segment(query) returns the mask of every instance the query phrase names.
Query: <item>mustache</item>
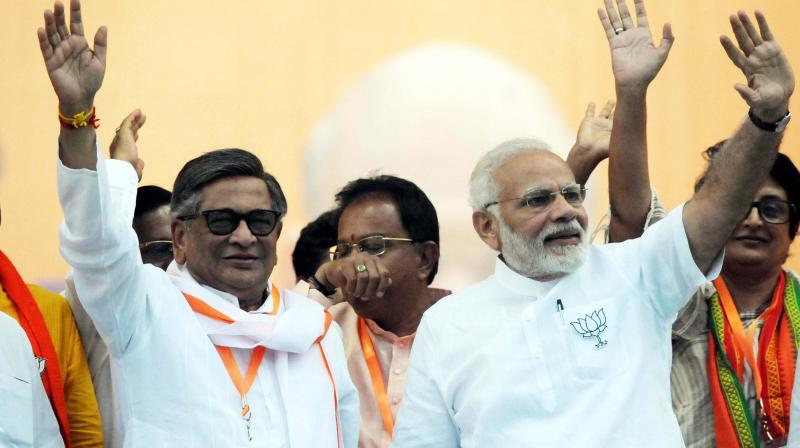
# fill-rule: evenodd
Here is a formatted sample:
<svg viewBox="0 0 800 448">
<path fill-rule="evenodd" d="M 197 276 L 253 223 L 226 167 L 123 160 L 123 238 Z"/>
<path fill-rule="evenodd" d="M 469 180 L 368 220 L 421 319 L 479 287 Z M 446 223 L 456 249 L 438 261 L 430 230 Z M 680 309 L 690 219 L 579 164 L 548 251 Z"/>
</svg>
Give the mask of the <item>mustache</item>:
<svg viewBox="0 0 800 448">
<path fill-rule="evenodd" d="M 578 222 L 576 219 L 568 222 L 563 222 L 548 224 L 540 233 L 539 238 L 543 240 L 555 235 L 569 233 L 578 233 L 582 240 L 585 235 L 585 231 Z"/>
</svg>

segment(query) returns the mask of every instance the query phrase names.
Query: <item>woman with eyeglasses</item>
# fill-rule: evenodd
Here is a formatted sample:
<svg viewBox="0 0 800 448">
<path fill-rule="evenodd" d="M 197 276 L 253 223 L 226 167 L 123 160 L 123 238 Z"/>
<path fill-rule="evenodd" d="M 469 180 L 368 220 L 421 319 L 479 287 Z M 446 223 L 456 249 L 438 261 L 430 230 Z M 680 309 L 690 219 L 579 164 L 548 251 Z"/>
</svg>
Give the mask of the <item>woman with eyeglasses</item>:
<svg viewBox="0 0 800 448">
<path fill-rule="evenodd" d="M 722 273 L 717 279 L 701 288 L 679 315 L 673 327 L 673 365 L 671 373 L 673 404 L 687 448 L 761 446 L 762 441 L 771 446 L 784 446 L 789 428 L 790 403 L 800 331 L 800 285 L 797 274 L 782 268 L 798 230 L 798 207 L 800 203 L 800 173 L 787 155 L 779 153 L 768 177 L 760 187 L 749 209 L 726 244 Z M 711 167 L 715 162 L 715 156 L 725 146 L 723 141 L 705 151 Z M 703 189 L 706 173 L 697 182 L 695 190 Z"/>
</svg>

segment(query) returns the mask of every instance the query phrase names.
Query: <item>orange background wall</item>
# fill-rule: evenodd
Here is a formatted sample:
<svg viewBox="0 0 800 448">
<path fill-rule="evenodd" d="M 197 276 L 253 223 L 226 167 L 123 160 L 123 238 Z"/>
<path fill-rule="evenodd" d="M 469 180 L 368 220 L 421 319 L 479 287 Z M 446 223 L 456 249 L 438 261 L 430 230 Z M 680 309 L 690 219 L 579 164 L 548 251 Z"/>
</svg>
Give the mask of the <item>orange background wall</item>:
<svg viewBox="0 0 800 448">
<path fill-rule="evenodd" d="M 608 47 L 595 13 L 600 1 L 352 0 L 231 1 L 87 0 L 83 2 L 86 27 L 90 33 L 103 23 L 109 27 L 109 60 L 104 86 L 96 101 L 102 121 L 99 136 L 107 145 L 118 122 L 134 107 L 141 107 L 149 117 L 140 139 L 146 166 L 144 182 L 170 187 L 181 164 L 203 151 L 237 145 L 258 153 L 284 185 L 291 209 L 287 224 L 299 228 L 308 221 L 302 203 L 301 150 L 315 122 L 326 113 L 342 91 L 364 71 L 396 54 L 433 41 L 463 42 L 486 50 L 534 75 L 549 88 L 569 125 L 577 126 L 588 100 L 600 102 L 613 95 Z M 762 8 L 795 68 L 800 72 L 800 38 L 797 34 L 800 3 L 789 0 L 751 0 L 727 1 L 651 0 L 647 6 L 658 39 L 662 22 L 671 21 L 677 39 L 669 61 L 650 91 L 650 162 L 652 179 L 669 208 L 690 196 L 693 181 L 703 166 L 699 151 L 730 133 L 744 116 L 747 109 L 731 86 L 742 79 L 719 46 L 718 35 L 730 32 L 726 16 L 737 8 Z M 0 204 L 3 212 L 0 245 L 30 282 L 63 277 L 66 267 L 58 252 L 57 226 L 61 216 L 55 190 L 56 103 L 38 49 L 35 32 L 47 1 L 4 2 L 0 16 L 0 105 Z M 800 123 L 791 123 L 782 150 L 800 162 Z M 285 285 L 292 276 L 288 256 L 292 243 L 287 239 L 282 243 L 279 276 Z M 794 256 L 788 265 L 799 270 L 800 257 Z"/>
</svg>

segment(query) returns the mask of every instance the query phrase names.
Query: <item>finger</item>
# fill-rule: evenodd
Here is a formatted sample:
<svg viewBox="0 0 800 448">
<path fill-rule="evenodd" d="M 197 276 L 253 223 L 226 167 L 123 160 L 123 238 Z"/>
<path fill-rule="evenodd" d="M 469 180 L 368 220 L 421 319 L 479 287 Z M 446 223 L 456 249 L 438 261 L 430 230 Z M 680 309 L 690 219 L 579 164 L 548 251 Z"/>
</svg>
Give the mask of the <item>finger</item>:
<svg viewBox="0 0 800 448">
<path fill-rule="evenodd" d="M 65 9 L 62 3 L 56 2 L 54 6 L 54 15 L 57 31 L 61 40 L 65 40 L 69 38 L 69 34 L 67 30 L 65 14 Z"/>
<path fill-rule="evenodd" d="M 625 0 L 616 0 L 617 8 L 624 27 L 627 29 L 631 29 L 634 28 L 634 24 L 627 7 Z"/>
<path fill-rule="evenodd" d="M 665 23 L 663 27 L 662 34 L 662 40 L 658 48 L 664 52 L 669 52 L 674 42 L 674 37 L 670 23 Z"/>
<path fill-rule="evenodd" d="M 775 39 L 770 29 L 763 12 L 756 10 L 755 13 L 756 19 L 759 25 L 759 26 L 763 40 L 768 41 L 776 40 Z"/>
<path fill-rule="evenodd" d="M 738 83 L 734 86 L 735 89 L 740 95 L 751 107 L 753 103 L 757 100 L 758 96 L 757 92 L 746 85 Z"/>
<path fill-rule="evenodd" d="M 107 39 L 108 31 L 105 26 L 101 26 L 97 31 L 94 38 L 94 46 L 93 51 L 96 56 L 104 66 L 106 65 L 107 43 Z"/>
<path fill-rule="evenodd" d="M 71 0 L 70 5 L 70 30 L 72 34 L 83 36 L 84 32 L 82 21 L 80 4 L 80 0 Z"/>
<path fill-rule="evenodd" d="M 356 271 L 354 266 L 350 263 L 347 263 L 340 267 L 342 273 L 346 280 L 344 290 L 347 295 L 351 297 L 356 297 L 353 293 L 355 289 L 357 281 L 356 276 Z"/>
<path fill-rule="evenodd" d="M 621 21 L 618 16 L 617 12 L 613 5 L 611 0 L 604 0 L 606 11 L 609 19 L 612 26 L 612 30 L 619 28 L 624 28 Z"/>
<path fill-rule="evenodd" d="M 727 36 L 721 36 L 720 41 L 727 54 L 729 58 L 740 70 L 744 70 L 746 62 L 746 57 Z"/>
<path fill-rule="evenodd" d="M 53 55 L 54 51 L 52 46 L 47 36 L 45 29 L 41 27 L 37 29 L 37 35 L 39 42 L 41 52 L 45 61 L 49 60 Z"/>
<path fill-rule="evenodd" d="M 758 46 L 763 42 L 760 35 L 757 31 L 754 25 L 748 15 L 742 11 L 739 12 L 739 17 L 749 38 L 753 42 L 754 46 Z"/>
<path fill-rule="evenodd" d="M 353 297 L 360 298 L 364 297 L 364 293 L 368 284 L 369 278 L 369 266 L 365 263 L 363 259 L 357 257 L 356 262 L 356 283 L 354 287 L 353 293 Z M 367 269 L 359 272 L 357 266 L 362 265 L 367 266 Z"/>
<path fill-rule="evenodd" d="M 385 292 L 388 288 L 391 283 L 391 274 L 384 264 L 379 262 L 377 265 L 380 275 L 380 281 L 377 288 L 376 293 L 376 297 L 380 298 L 384 296 Z"/>
<path fill-rule="evenodd" d="M 45 29 L 49 40 L 54 49 L 57 48 L 61 41 L 60 35 L 58 33 L 56 25 L 54 13 L 49 10 L 44 11 L 45 25 Z"/>
<path fill-rule="evenodd" d="M 612 25 L 605 11 L 601 9 L 598 9 L 598 15 L 607 37 L 609 39 L 613 38 L 616 34 Z"/>
<path fill-rule="evenodd" d="M 380 282 L 381 278 L 381 274 L 378 268 L 377 264 L 378 264 L 377 260 L 370 260 L 368 271 L 370 275 L 369 275 L 365 291 L 363 297 L 367 298 L 371 298 L 376 297 L 377 288 Z"/>
<path fill-rule="evenodd" d="M 144 165 L 144 161 L 138 157 L 134 163 L 134 167 L 138 177 L 138 180 L 141 181 L 143 176 Z"/>
<path fill-rule="evenodd" d="M 585 114 L 585 118 L 593 118 L 595 114 L 595 104 L 594 102 L 590 102 L 587 106 Z"/>
<path fill-rule="evenodd" d="M 644 0 L 634 0 L 634 4 L 636 12 L 637 20 L 637 26 L 642 27 L 649 27 L 646 10 L 644 4 Z"/>
<path fill-rule="evenodd" d="M 731 26 L 740 49 L 747 57 L 754 50 L 754 46 L 743 25 L 739 17 L 735 15 L 731 15 L 730 20 Z"/>
<path fill-rule="evenodd" d="M 616 103 L 612 100 L 608 100 L 603 108 L 600 113 L 600 116 L 606 118 L 610 117 L 613 112 L 613 109 Z"/>
</svg>

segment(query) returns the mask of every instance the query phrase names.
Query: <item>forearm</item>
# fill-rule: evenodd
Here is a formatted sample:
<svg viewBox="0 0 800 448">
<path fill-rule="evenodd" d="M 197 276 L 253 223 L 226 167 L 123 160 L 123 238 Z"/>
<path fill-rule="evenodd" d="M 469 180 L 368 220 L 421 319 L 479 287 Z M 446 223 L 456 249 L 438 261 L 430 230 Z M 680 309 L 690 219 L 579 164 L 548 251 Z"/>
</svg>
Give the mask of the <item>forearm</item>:
<svg viewBox="0 0 800 448">
<path fill-rule="evenodd" d="M 648 167 L 646 128 L 646 88 L 627 88 L 617 87 L 617 102 L 609 149 L 609 197 L 611 210 L 610 225 L 610 242 L 619 242 L 641 236 L 649 210 L 651 201 L 651 191 Z"/>
<path fill-rule="evenodd" d="M 684 222 L 692 253 L 699 268 L 705 271 L 722 248 L 746 212 L 757 190 L 768 174 L 774 162 L 782 134 L 760 130 L 747 117 L 735 134 L 728 141 L 711 164 L 703 186 L 686 205 L 684 212 Z"/>
<path fill-rule="evenodd" d="M 59 156 L 63 164 L 67 167 L 74 169 L 85 169 L 96 170 L 97 159 L 95 147 L 96 135 L 94 127 L 90 124 L 79 128 L 73 128 L 61 127 L 59 138 Z M 93 98 L 88 98 L 80 104 L 68 104 L 60 103 L 58 109 L 60 114 L 67 117 L 71 117 L 79 113 L 84 113 L 90 111 L 93 106 Z"/>
<path fill-rule="evenodd" d="M 580 147 L 577 141 L 570 151 L 567 158 L 566 162 L 572 171 L 574 175 L 576 183 L 583 185 L 587 183 L 590 176 L 597 166 L 602 160 L 603 158 L 593 157 L 586 153 L 585 149 Z"/>
<path fill-rule="evenodd" d="M 59 162 L 58 171 L 59 198 L 65 218 L 60 227 L 60 250 L 65 260 L 73 269 L 74 284 L 79 299 L 105 341 L 112 350 L 123 346 L 130 338 L 129 330 L 144 316 L 145 292 L 141 277 L 142 265 L 138 250 L 138 243 L 128 218 L 132 213 L 122 209 L 134 207 L 136 190 L 136 174 L 128 163 L 115 161 L 103 161 L 99 155 L 99 149 L 95 148 L 98 163 L 96 171 L 69 168 Z"/>
</svg>

